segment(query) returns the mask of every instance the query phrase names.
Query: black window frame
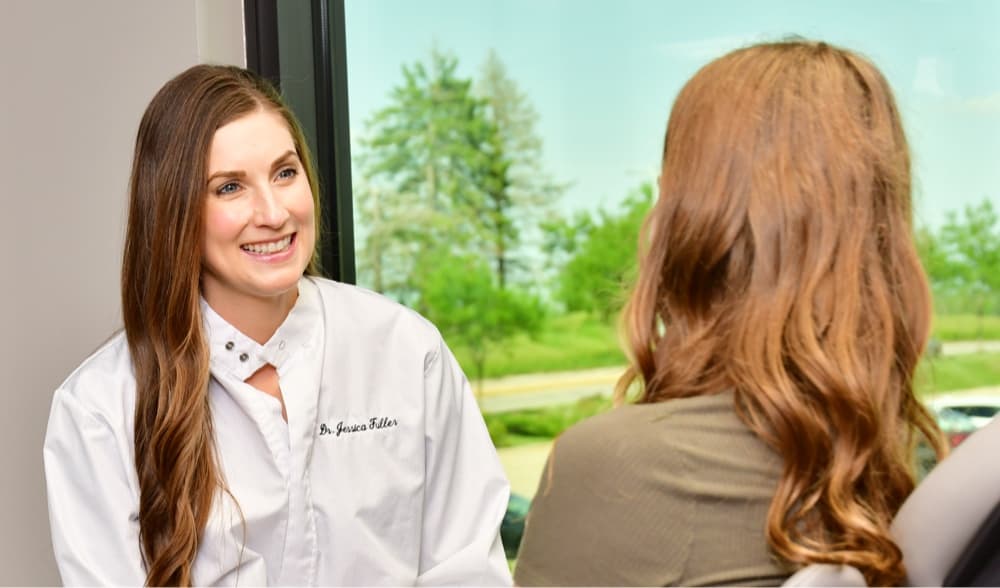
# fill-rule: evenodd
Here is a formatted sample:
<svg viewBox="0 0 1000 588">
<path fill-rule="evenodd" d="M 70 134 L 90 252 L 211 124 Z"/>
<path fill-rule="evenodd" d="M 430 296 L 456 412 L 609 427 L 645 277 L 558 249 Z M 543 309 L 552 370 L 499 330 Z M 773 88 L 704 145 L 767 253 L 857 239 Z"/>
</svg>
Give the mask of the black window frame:
<svg viewBox="0 0 1000 588">
<path fill-rule="evenodd" d="M 289 105 L 299 118 L 310 141 L 319 182 L 323 233 L 320 237 L 320 259 L 323 272 L 333 280 L 356 284 L 356 269 L 354 235 L 346 49 L 346 31 L 344 19 L 344 0 L 303 0 L 292 2 L 284 0 L 282 11 L 300 11 L 295 18 L 308 19 L 312 42 L 312 76 L 308 82 L 313 88 L 313 100 L 299 102 L 283 92 Z M 280 53 L 279 0 L 244 0 L 244 15 L 247 67 L 268 79 L 282 92 L 282 80 Z"/>
</svg>

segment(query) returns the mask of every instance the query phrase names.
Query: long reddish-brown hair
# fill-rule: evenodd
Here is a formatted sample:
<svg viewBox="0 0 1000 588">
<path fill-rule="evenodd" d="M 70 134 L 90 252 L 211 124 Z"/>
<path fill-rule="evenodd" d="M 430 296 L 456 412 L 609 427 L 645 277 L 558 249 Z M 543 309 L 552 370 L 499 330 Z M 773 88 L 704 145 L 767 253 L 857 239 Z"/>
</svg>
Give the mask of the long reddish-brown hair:
<svg viewBox="0 0 1000 588">
<path fill-rule="evenodd" d="M 910 161 L 900 117 L 887 81 L 871 63 L 852 52 L 816 42 L 792 41 L 757 45 L 732 52 L 702 68 L 681 90 L 670 116 L 664 145 L 659 198 L 644 224 L 638 280 L 622 316 L 623 336 L 632 365 L 618 382 L 617 397 L 623 400 L 636 379 L 640 385 L 637 401 L 645 403 L 732 390 L 738 415 L 785 460 L 768 516 L 765 535 L 775 554 L 797 566 L 815 562 L 852 564 L 862 571 L 870 585 L 895 584 L 904 577 L 901 554 L 889 535 L 890 521 L 914 485 L 911 454 L 918 432 L 943 452 L 936 424 L 913 394 L 913 376 L 929 332 L 930 296 L 912 236 Z"/>
<path fill-rule="evenodd" d="M 217 461 L 208 393 L 209 352 L 202 328 L 200 288 L 204 199 L 206 192 L 208 154 L 216 129 L 262 107 L 280 113 L 288 125 L 316 203 L 317 237 L 319 233 L 318 188 L 301 128 L 272 86 L 254 74 L 236 67 L 199 65 L 188 69 L 165 84 L 147 107 L 137 134 L 130 185 L 130 199 L 121 280 L 124 327 L 134 367 L 137 392 L 135 414 L 135 463 L 140 487 L 139 516 L 141 546 L 147 570 L 147 585 L 191 585 L 191 569 L 214 499 L 226 487 Z M 316 273 L 316 256 L 306 273 Z"/>
</svg>

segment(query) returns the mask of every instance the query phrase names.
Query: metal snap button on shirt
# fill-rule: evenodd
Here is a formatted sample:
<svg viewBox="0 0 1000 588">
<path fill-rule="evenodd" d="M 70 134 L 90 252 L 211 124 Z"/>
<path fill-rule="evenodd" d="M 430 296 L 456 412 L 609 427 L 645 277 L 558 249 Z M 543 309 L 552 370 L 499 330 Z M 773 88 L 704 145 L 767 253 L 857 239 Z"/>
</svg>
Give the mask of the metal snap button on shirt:
<svg viewBox="0 0 1000 588">
<path fill-rule="evenodd" d="M 228 350 L 232 350 L 234 346 L 234 342 L 232 341 L 228 341 L 225 345 L 225 349 Z"/>
<path fill-rule="evenodd" d="M 245 352 L 240 354 L 239 359 L 241 362 L 245 362 L 249 359 L 249 355 Z"/>
</svg>

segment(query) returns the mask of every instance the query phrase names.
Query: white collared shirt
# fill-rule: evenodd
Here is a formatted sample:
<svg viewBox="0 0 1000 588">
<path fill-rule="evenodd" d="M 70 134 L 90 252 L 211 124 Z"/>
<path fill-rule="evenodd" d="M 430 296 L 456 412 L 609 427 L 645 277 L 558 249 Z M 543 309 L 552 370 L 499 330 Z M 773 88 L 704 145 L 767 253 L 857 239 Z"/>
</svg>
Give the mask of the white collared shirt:
<svg viewBox="0 0 1000 588">
<path fill-rule="evenodd" d="M 511 581 L 498 533 L 510 490 L 465 377 L 435 328 L 416 314 L 376 294 L 319 278 L 302 278 L 296 305 L 269 341 L 262 346 L 235 329 L 203 302 L 202 309 L 211 359 L 210 399 L 221 471 L 237 503 L 220 491 L 193 565 L 195 585 L 507 585 Z M 44 450 L 53 544 L 64 584 L 141 585 L 146 578 L 138 538 L 138 483 L 134 465 L 133 424 L 135 400 L 134 374 L 125 337 L 121 333 L 82 364 L 55 393 Z M 280 401 L 243 382 L 266 363 L 276 368 L 288 418 L 282 419 Z"/>
</svg>

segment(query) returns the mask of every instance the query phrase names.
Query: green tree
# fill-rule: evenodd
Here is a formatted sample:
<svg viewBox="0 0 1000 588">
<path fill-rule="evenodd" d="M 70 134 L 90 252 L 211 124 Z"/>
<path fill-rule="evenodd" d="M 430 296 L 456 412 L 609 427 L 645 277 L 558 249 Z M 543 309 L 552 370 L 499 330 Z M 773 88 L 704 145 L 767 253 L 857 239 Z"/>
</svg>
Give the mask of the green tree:
<svg viewBox="0 0 1000 588">
<path fill-rule="evenodd" d="M 956 270 L 938 236 L 929 227 L 920 227 L 915 232 L 915 240 L 922 264 L 930 282 L 933 287 L 945 287 L 955 278 Z"/>
<path fill-rule="evenodd" d="M 356 253 L 360 281 L 377 291 L 393 295 L 398 300 L 405 303 L 412 302 L 416 295 L 410 277 L 422 247 L 429 241 L 420 231 L 420 227 L 432 225 L 438 220 L 438 215 L 420 203 L 416 193 L 400 193 L 392 184 L 370 182 L 361 177 L 354 187 L 354 196 L 361 203 L 355 210 L 359 232 L 358 236 L 363 245 Z"/>
<path fill-rule="evenodd" d="M 538 116 L 528 97 L 509 76 L 506 67 L 495 52 L 491 49 L 483 63 L 475 88 L 476 93 L 488 104 L 487 115 L 494 128 L 484 182 L 486 211 L 483 217 L 488 255 L 500 286 L 505 287 L 512 273 L 528 269 L 529 257 L 522 250 L 524 235 L 539 237 L 538 220 L 546 218 L 551 214 L 553 205 L 561 196 L 565 187 L 554 182 L 543 166 L 542 142 L 536 131 Z"/>
<path fill-rule="evenodd" d="M 638 239 L 642 223 L 653 202 L 652 187 L 645 183 L 625 199 L 615 213 L 600 209 L 596 215 L 580 214 L 571 221 L 559 220 L 545 224 L 547 239 L 546 250 L 558 266 L 555 295 L 569 311 L 585 311 L 595 314 L 605 321 L 609 320 L 621 309 L 627 285 L 634 277 L 636 267 Z"/>
<path fill-rule="evenodd" d="M 479 180 L 483 193 L 483 198 L 475 217 L 482 230 L 481 241 L 484 245 L 484 254 L 491 262 L 500 288 L 505 289 L 511 261 L 511 252 L 516 246 L 520 233 L 511 215 L 512 205 L 510 173 L 511 161 L 506 157 L 497 128 L 493 127 L 485 149 L 486 161 Z"/>
<path fill-rule="evenodd" d="M 938 237 L 941 250 L 937 258 L 932 259 L 932 264 L 939 263 L 947 269 L 941 275 L 964 295 L 980 319 L 980 335 L 985 314 L 1000 312 L 1000 233 L 997 212 L 989 198 L 978 205 L 965 207 L 961 217 L 953 211 L 949 213 Z"/>
<path fill-rule="evenodd" d="M 421 309 L 427 318 L 436 324 L 448 341 L 469 351 L 474 364 L 472 372 L 477 383 L 477 393 L 481 391 L 488 356 L 516 334 L 525 332 L 532 334 L 538 331 L 544 317 L 544 309 L 537 298 L 515 289 L 501 289 L 495 281 L 494 274 L 481 258 L 470 255 L 458 255 L 444 250 L 433 253 L 433 261 L 424 264 L 428 269 L 420 275 Z"/>
<path fill-rule="evenodd" d="M 931 287 L 935 312 L 946 314 L 969 312 L 966 298 L 958 286 L 956 278 L 960 270 L 956 267 L 956 263 L 949 254 L 941 240 L 940 236 L 928 227 L 918 227 L 915 232 L 915 240 L 922 264 Z"/>
<path fill-rule="evenodd" d="M 357 193 L 364 251 L 359 257 L 360 272 L 370 276 L 376 289 L 390 293 L 405 301 L 416 296 L 413 277 L 417 270 L 413 261 L 422 257 L 420 253 L 446 242 L 460 250 L 480 235 L 475 218 L 483 207 L 483 195 L 480 182 L 491 162 L 491 138 L 496 132 L 485 112 L 487 103 L 471 94 L 471 81 L 457 75 L 457 58 L 434 50 L 427 65 L 420 62 L 402 67 L 403 81 L 391 91 L 388 105 L 375 113 L 367 123 L 359 154 L 361 177 Z M 392 281 L 386 278 L 391 267 Z"/>
<path fill-rule="evenodd" d="M 522 242 L 523 228 L 537 236 L 537 219 L 543 218 L 562 188 L 553 184 L 541 170 L 541 143 L 533 129 L 538 116 L 493 52 L 488 56 L 475 94 L 470 80 L 459 75 L 456 57 L 433 50 L 428 61 L 402 67 L 403 80 L 390 92 L 388 105 L 371 116 L 360 144 L 358 180 L 355 187 L 359 233 L 358 270 L 363 281 L 405 303 L 422 305 L 419 276 L 432 269 L 423 264 L 434 257 L 426 253 L 446 248 L 457 254 L 480 256 L 493 269 L 499 289 L 508 287 L 512 272 L 526 267 L 531 258 Z"/>
</svg>

